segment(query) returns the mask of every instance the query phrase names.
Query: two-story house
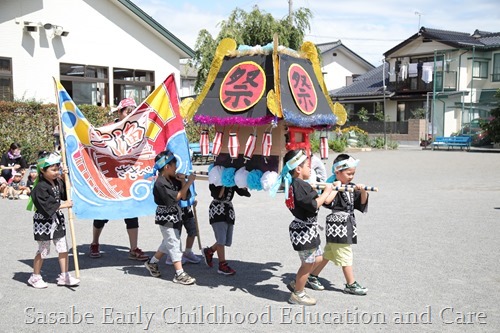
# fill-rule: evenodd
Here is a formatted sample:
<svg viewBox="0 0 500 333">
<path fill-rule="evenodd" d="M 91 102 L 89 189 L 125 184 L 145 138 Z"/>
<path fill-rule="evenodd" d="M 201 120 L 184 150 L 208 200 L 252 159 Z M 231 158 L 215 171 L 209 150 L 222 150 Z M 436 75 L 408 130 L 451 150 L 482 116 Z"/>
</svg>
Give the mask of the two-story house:
<svg viewBox="0 0 500 333">
<path fill-rule="evenodd" d="M 375 67 L 363 58 L 347 47 L 339 40 L 334 42 L 324 43 L 316 45 L 319 51 L 321 59 L 321 67 L 326 87 L 327 87 L 328 91 L 333 91 L 346 86 L 352 83 L 353 79 L 373 69 Z"/>
<path fill-rule="evenodd" d="M 448 135 L 458 131 L 463 124 L 477 118 L 487 118 L 490 111 L 497 103 L 493 96 L 500 87 L 500 32 L 491 33 L 477 30 L 473 34 L 440 30 L 422 27 L 416 34 L 384 53 L 385 64 L 355 79 L 353 84 L 330 94 L 334 99 L 343 103 L 353 116 L 362 108 L 368 109 L 369 114 L 374 114 L 376 109 L 384 105 L 386 118 L 395 128 L 404 130 L 406 122 L 410 119 L 424 115 L 428 123 L 425 130 L 436 135 Z"/>
</svg>

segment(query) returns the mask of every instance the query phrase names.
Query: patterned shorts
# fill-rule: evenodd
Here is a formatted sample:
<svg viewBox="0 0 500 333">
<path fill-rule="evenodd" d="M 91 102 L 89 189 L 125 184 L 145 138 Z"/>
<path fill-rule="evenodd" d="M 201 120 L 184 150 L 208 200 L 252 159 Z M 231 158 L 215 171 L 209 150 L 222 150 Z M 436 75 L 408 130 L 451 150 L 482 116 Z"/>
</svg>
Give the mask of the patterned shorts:
<svg viewBox="0 0 500 333">
<path fill-rule="evenodd" d="M 309 249 L 307 250 L 297 251 L 299 255 L 301 262 L 310 264 L 315 263 L 317 257 L 322 256 L 323 252 L 321 248 L 317 247 L 318 248 Z"/>
<path fill-rule="evenodd" d="M 48 241 L 37 241 L 39 247 L 37 251 L 37 255 L 41 254 L 42 259 L 45 259 L 50 253 L 50 240 L 46 240 Z M 54 239 L 52 241 L 56 249 L 57 253 L 61 253 L 68 252 L 68 246 L 66 241 L 66 237 L 65 236 L 60 238 Z"/>
</svg>

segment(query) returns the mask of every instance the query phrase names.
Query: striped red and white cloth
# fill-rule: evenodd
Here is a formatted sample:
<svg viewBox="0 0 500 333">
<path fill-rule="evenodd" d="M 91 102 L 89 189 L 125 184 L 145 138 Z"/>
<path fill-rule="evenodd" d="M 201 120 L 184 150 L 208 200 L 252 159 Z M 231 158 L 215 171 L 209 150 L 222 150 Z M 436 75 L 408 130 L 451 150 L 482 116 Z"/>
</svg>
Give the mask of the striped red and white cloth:
<svg viewBox="0 0 500 333">
<path fill-rule="evenodd" d="M 212 150 L 212 155 L 215 157 L 217 157 L 220 153 L 222 145 L 223 132 L 219 132 L 219 131 L 215 133 Z"/>
<path fill-rule="evenodd" d="M 320 136 L 320 156 L 322 160 L 328 159 L 329 153 L 328 139 L 326 136 L 322 136 L 321 138 Z"/>
<path fill-rule="evenodd" d="M 255 150 L 256 142 L 256 138 L 257 138 L 255 134 L 250 134 L 250 135 L 247 140 L 244 155 L 245 163 L 252 158 Z"/>
<path fill-rule="evenodd" d="M 239 154 L 239 148 L 240 146 L 238 137 L 237 133 L 229 133 L 228 148 L 229 154 L 232 160 L 233 159 L 237 159 Z"/>
<path fill-rule="evenodd" d="M 209 135 L 207 130 L 203 130 L 201 133 L 200 138 L 200 151 L 202 156 L 208 156 L 209 154 Z"/>
</svg>

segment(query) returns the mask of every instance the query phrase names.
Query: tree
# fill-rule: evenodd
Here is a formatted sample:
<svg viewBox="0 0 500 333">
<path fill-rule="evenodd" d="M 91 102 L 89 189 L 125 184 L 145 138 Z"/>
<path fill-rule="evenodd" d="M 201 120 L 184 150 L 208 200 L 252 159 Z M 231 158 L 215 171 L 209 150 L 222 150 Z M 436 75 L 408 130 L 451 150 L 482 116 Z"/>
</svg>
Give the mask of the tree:
<svg viewBox="0 0 500 333">
<path fill-rule="evenodd" d="M 495 96 L 499 102 L 499 105 L 495 108 L 490 111 L 490 114 L 492 118 L 492 120 L 488 122 L 483 123 L 480 125 L 482 129 L 486 130 L 488 132 L 488 136 L 490 137 L 492 142 L 496 142 L 496 143 L 500 142 L 500 89 L 497 91 Z"/>
<path fill-rule="evenodd" d="M 257 6 L 254 6 L 251 12 L 248 13 L 239 8 L 233 10 L 227 20 L 224 20 L 218 24 L 221 29 L 215 40 L 210 33 L 204 29 L 199 32 L 195 47 L 195 56 L 189 61 L 189 65 L 198 69 L 198 73 L 194 89 L 198 92 L 202 89 L 208 75 L 210 68 L 217 46 L 222 39 L 227 38 L 231 38 L 235 40 L 238 45 L 265 45 L 272 42 L 274 33 L 278 34 L 279 44 L 297 51 L 303 42 L 306 30 L 310 30 L 310 25 L 309 21 L 313 16 L 311 11 L 306 8 L 300 8 L 292 13 L 293 21 L 291 25 L 288 16 L 278 20 L 270 14 L 260 10 Z"/>
</svg>

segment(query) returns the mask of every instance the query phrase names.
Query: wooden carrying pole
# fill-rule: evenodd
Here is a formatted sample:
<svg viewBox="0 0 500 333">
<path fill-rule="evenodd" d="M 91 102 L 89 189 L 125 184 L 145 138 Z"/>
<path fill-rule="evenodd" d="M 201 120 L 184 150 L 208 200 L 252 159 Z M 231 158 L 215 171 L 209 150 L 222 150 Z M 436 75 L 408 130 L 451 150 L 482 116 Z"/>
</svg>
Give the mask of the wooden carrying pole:
<svg viewBox="0 0 500 333">
<path fill-rule="evenodd" d="M 74 258 L 75 273 L 76 279 L 80 277 L 78 258 L 77 244 L 75 235 L 73 219 L 73 214 L 71 206 L 68 210 L 68 218 L 69 224 L 72 243 L 73 258 Z M 67 168 L 66 155 L 62 123 L 60 106 L 59 102 L 59 98 L 57 82 L 53 77 L 55 86 L 56 94 L 56 101 L 58 113 L 59 138 L 60 142 L 62 160 Z M 71 200 L 71 184 L 70 179 L 68 173 L 63 173 L 66 187 L 67 200 Z"/>
</svg>

